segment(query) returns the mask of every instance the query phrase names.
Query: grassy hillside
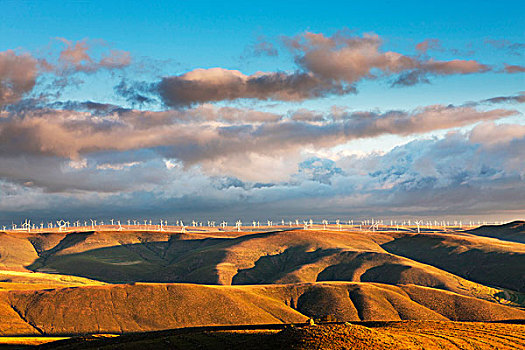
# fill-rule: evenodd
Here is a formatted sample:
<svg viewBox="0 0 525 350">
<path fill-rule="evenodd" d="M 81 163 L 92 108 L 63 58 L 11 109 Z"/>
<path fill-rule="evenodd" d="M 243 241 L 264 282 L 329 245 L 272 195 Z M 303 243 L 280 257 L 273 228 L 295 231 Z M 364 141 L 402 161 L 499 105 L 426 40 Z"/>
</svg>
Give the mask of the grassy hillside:
<svg viewBox="0 0 525 350">
<path fill-rule="evenodd" d="M 404 235 L 382 245 L 383 248 L 393 254 L 406 257 L 423 263 L 428 264 L 475 282 L 491 286 L 496 286 L 521 292 L 525 292 L 525 244 L 504 241 L 496 239 L 464 234 L 451 234 L 426 234 Z"/>
<path fill-rule="evenodd" d="M 161 232 L 92 231 L 65 233 L 20 232 L 0 234 L 0 335 L 33 336 L 54 336 L 90 333 L 124 333 L 199 326 L 253 324 L 278 324 L 304 322 L 309 318 L 349 321 L 397 321 L 401 320 L 470 321 L 525 320 L 525 245 L 462 231 L 437 232 L 428 230 L 420 234 L 408 231 L 371 232 L 365 231 L 283 230 L 270 232 L 194 232 L 185 234 Z"/>
<path fill-rule="evenodd" d="M 3 313 L 3 323 L 12 324 L 9 329 L 3 328 L 1 335 L 62 335 L 90 333 L 122 333 L 196 326 L 285 323 L 305 322 L 309 317 L 338 319 L 342 321 L 377 320 L 455 320 L 467 321 L 525 320 L 525 311 L 474 298 L 435 289 L 416 286 L 393 286 L 381 284 L 361 283 L 326 282 L 308 284 L 246 286 L 213 286 L 182 284 L 147 284 L 79 287 L 51 290 L 29 291 L 13 291 L 0 293 L 0 309 Z"/>
<path fill-rule="evenodd" d="M 82 337 L 50 343 L 41 347 L 43 349 L 69 350 L 94 348 L 101 349 L 180 349 L 196 348 L 203 349 L 359 349 L 365 350 L 384 349 L 484 349 L 489 348 L 506 350 L 523 348 L 525 344 L 525 325 L 451 322 L 409 322 L 379 322 L 363 324 L 331 324 L 310 326 L 288 327 L 282 330 L 265 329 L 255 330 L 224 330 L 202 329 L 176 330 L 128 335 L 117 337 Z"/>
<path fill-rule="evenodd" d="M 469 231 L 468 232 L 474 235 L 497 238 L 503 240 L 512 241 L 520 243 L 525 243 L 525 221 L 515 221 L 502 225 L 485 225 Z"/>
<path fill-rule="evenodd" d="M 500 301 L 507 297 L 515 302 L 523 300 L 512 289 L 520 290 L 525 272 L 525 264 L 521 264 L 523 257 L 523 245 L 491 239 L 457 234 L 440 235 L 430 234 L 354 232 L 297 230 L 271 232 L 236 234 L 229 233 L 173 234 L 158 232 L 87 232 L 64 235 L 58 241 L 55 235 L 35 235 L 26 237 L 40 256 L 26 268 L 34 271 L 76 276 L 111 283 L 154 282 L 171 282 L 227 285 L 278 284 L 330 281 L 374 282 L 392 284 L 412 284 L 443 289 L 470 296 L 474 295 L 489 300 L 495 300 L 495 294 L 500 293 Z M 487 288 L 483 284 L 506 287 L 512 291 L 502 293 L 501 289 Z M 435 243 L 437 239 L 445 240 L 445 250 L 439 250 Z M 490 271 L 486 278 L 478 278 L 484 271 Z M 478 274 L 468 274 L 467 268 L 474 269 Z M 449 254 L 450 250 L 461 253 L 467 250 L 467 254 Z M 482 284 L 470 282 L 469 277 Z M 480 260 L 484 266 L 475 266 Z M 506 266 L 507 260 L 513 266 Z"/>
</svg>

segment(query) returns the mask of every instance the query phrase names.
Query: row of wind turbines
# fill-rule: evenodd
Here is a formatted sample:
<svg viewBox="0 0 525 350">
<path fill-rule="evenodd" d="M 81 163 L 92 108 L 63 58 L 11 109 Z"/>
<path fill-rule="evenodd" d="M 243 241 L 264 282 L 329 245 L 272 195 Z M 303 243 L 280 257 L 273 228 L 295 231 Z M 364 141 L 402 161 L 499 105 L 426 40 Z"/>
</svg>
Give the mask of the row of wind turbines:
<svg viewBox="0 0 525 350">
<path fill-rule="evenodd" d="M 420 233 L 421 229 L 434 230 L 441 230 L 470 228 L 490 224 L 503 224 L 499 222 L 476 221 L 464 222 L 460 220 L 435 220 L 431 221 L 415 220 L 391 220 L 387 221 L 374 219 L 356 220 L 336 220 L 331 222 L 325 219 L 315 223 L 313 219 L 303 220 L 287 220 L 281 219 L 280 221 L 266 220 L 266 223 L 254 219 L 250 224 L 245 224 L 240 220 L 235 221 L 233 225 L 228 225 L 227 221 L 218 222 L 211 220 L 207 220 L 205 225 L 203 221 L 193 220 L 187 226 L 183 220 L 174 220 L 170 226 L 167 220 L 154 221 L 145 219 L 141 220 L 131 219 L 124 221 L 112 219 L 106 221 L 93 219 L 72 221 L 58 220 L 35 223 L 27 219 L 19 225 L 12 223 L 10 227 L 3 225 L 2 231 L 19 231 L 30 232 L 34 231 L 41 232 L 49 230 L 63 232 L 89 230 L 147 231 L 176 232 L 184 233 L 190 230 L 221 230 L 225 231 L 229 229 L 240 232 L 244 230 L 254 230 L 277 228 L 292 228 L 334 230 L 364 230 L 373 232 L 383 230 L 414 230 Z"/>
</svg>

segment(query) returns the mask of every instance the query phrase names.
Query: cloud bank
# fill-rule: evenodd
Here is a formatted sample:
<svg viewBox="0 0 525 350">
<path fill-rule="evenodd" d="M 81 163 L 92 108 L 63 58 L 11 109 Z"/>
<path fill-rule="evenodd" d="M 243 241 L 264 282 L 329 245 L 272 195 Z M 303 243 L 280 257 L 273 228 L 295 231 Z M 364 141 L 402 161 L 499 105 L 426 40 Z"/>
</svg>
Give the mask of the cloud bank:
<svg viewBox="0 0 525 350">
<path fill-rule="evenodd" d="M 380 215 L 384 216 L 507 215 L 524 212 L 525 127 L 520 120 L 524 93 L 499 95 L 461 104 L 432 104 L 409 109 L 353 109 L 349 106 L 327 106 L 329 97 L 357 94 L 360 83 L 375 81 L 397 87 L 428 83 L 437 77 L 487 73 L 523 73 L 522 66 L 509 64 L 491 65 L 476 60 L 455 58 L 444 60 L 428 56 L 431 52 L 448 53 L 437 39 L 428 39 L 417 44 L 413 55 L 386 49 L 382 38 L 374 33 L 359 35 L 341 30 L 332 35 L 310 32 L 281 37 L 278 45 L 261 38 L 250 48 L 252 57 L 291 59 L 293 69 L 243 72 L 233 67 L 194 68 L 174 74 L 139 79 L 135 60 L 129 52 L 112 49 L 105 41 L 57 39 L 61 47 L 45 57 L 14 50 L 0 51 L 0 221 L 30 215 L 52 215 L 76 218 L 105 215 L 125 217 L 144 215 L 230 215 L 249 216 L 261 211 L 269 216 L 292 215 Z M 60 89 L 77 88 L 85 81 L 109 86 L 109 99 L 61 100 Z M 489 43 L 493 48 L 507 50 L 519 48 L 511 43 Z M 294 102 L 288 111 L 274 101 Z M 310 109 L 320 98 L 325 110 Z M 396 140 L 392 147 L 385 146 L 386 139 Z M 371 147 L 353 149 L 358 142 Z"/>
<path fill-rule="evenodd" d="M 186 107 L 201 103 L 246 99 L 288 101 L 300 101 L 333 95 L 343 95 L 357 92 L 355 84 L 361 81 L 389 77 L 393 77 L 393 86 L 409 86 L 428 81 L 433 76 L 460 75 L 489 72 L 491 67 L 473 60 L 465 60 L 457 59 L 446 61 L 404 55 L 400 53 L 382 50 L 383 40 L 376 34 L 353 35 L 341 30 L 330 37 L 320 33 L 306 32 L 293 37 L 282 37 L 283 43 L 292 54 L 298 69 L 294 72 L 257 72 L 249 76 L 239 71 L 222 68 L 196 69 L 183 74 L 165 77 L 151 88 L 152 93 L 158 93 L 165 105 L 177 108 Z M 436 42 L 428 41 L 418 45 L 418 50 L 425 52 L 431 47 L 436 47 Z M 258 43 L 259 50 L 274 49 L 272 43 L 262 41 Z"/>
</svg>

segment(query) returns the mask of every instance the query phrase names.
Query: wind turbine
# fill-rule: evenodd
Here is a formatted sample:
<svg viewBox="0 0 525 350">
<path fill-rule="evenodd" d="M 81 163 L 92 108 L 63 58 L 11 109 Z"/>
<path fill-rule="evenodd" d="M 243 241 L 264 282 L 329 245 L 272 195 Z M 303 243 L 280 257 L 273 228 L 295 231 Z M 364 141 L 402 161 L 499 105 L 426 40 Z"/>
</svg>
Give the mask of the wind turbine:
<svg viewBox="0 0 525 350">
<path fill-rule="evenodd" d="M 238 232 L 241 232 L 241 228 L 242 224 L 241 220 L 238 220 L 236 223 L 236 227 Z"/>
<path fill-rule="evenodd" d="M 27 232 L 30 232 L 31 230 L 31 221 L 26 219 L 25 220 L 23 224 L 22 223 L 22 228 L 27 230 Z"/>
<path fill-rule="evenodd" d="M 419 221 L 414 221 L 414 222 L 417 226 L 417 232 L 420 233 L 420 226 L 422 222 L 421 220 L 417 220 Z"/>
<path fill-rule="evenodd" d="M 62 231 L 63 228 L 66 228 L 66 222 L 63 220 L 58 220 L 60 221 L 56 221 L 57 225 L 59 229 L 59 231 Z"/>
</svg>

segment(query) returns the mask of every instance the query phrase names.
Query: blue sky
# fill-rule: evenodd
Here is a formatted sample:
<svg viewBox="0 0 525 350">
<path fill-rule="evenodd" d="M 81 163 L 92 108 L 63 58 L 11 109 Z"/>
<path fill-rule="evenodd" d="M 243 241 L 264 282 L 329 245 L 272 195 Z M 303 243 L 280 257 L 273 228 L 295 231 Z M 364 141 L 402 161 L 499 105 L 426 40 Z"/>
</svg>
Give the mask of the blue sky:
<svg viewBox="0 0 525 350">
<path fill-rule="evenodd" d="M 442 217 L 453 215 L 516 218 L 525 214 L 525 201 L 514 198 L 524 190 L 525 164 L 515 148 L 525 144 L 522 133 L 525 50 L 525 5 L 521 1 L 403 2 L 328 1 L 230 2 L 167 1 L 148 3 L 133 1 L 0 1 L 0 84 L 0 137 L 0 221 L 41 216 L 69 217 L 119 215 L 201 216 L 206 215 L 254 216 L 295 215 Z M 442 193 L 463 193 L 473 198 L 456 207 L 441 200 Z M 497 203 L 480 205 L 480 191 L 499 197 Z M 87 101 L 114 105 L 101 111 L 80 104 Z M 413 207 L 411 199 L 424 197 L 436 205 Z M 412 74 L 419 79 L 396 87 L 391 84 Z M 439 149 L 455 150 L 468 159 L 443 154 Z M 325 44 L 314 43 L 312 34 L 323 37 Z M 191 79 L 197 79 L 200 85 L 183 88 Z M 429 42 L 428 50 L 417 50 L 416 45 Z M 289 42 L 294 40 L 304 46 L 294 49 Z M 493 143 L 483 138 L 500 137 L 501 141 Z M 318 119 L 305 120 L 305 115 L 318 115 Z M 124 83 L 126 92 L 115 87 Z"/>
</svg>

